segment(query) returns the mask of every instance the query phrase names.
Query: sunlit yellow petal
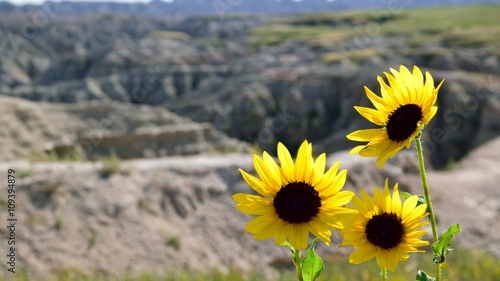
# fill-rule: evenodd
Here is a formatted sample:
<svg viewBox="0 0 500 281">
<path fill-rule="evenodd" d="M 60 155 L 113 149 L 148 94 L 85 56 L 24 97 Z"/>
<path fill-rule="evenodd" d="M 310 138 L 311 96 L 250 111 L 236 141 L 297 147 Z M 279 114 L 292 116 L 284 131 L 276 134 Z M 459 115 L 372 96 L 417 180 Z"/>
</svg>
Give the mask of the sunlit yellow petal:
<svg viewBox="0 0 500 281">
<path fill-rule="evenodd" d="M 403 222 L 410 224 L 412 224 L 416 222 L 417 221 L 421 220 L 422 216 L 422 214 L 425 210 L 427 206 L 426 204 L 423 204 L 413 208 L 415 209 L 411 213 L 407 213 L 405 217 L 402 219 L 404 219 Z M 402 207 L 406 207 L 408 206 L 404 206 Z"/>
<path fill-rule="evenodd" d="M 386 132 L 385 134 L 385 129 L 365 129 L 363 130 L 359 130 L 351 133 L 346 137 L 350 140 L 357 141 L 366 141 L 377 140 L 381 140 L 387 137 Z"/>
<path fill-rule="evenodd" d="M 245 230 L 250 233 L 254 234 L 258 233 L 264 229 L 265 228 L 270 228 L 275 223 L 277 219 L 274 214 L 268 214 L 270 215 L 259 216 L 250 221 L 246 227 Z"/>
<path fill-rule="evenodd" d="M 310 173 L 312 173 L 311 164 L 309 160 L 310 158 L 311 153 L 309 150 L 309 146 L 307 141 L 304 141 L 299 148 L 296 161 L 295 164 L 295 175 L 296 181 L 305 181 L 306 178 L 308 178 Z"/>
<path fill-rule="evenodd" d="M 278 158 L 280 162 L 282 173 L 283 181 L 286 182 L 291 182 L 295 181 L 295 179 L 294 164 L 291 156 L 287 148 L 280 142 L 279 141 L 277 150 L 278 154 Z"/>
<path fill-rule="evenodd" d="M 383 139 L 375 144 L 368 146 L 361 151 L 360 150 L 359 155 L 366 157 L 371 157 L 382 154 L 385 150 L 386 152 L 388 148 L 393 147 L 393 143 L 389 140 Z"/>
<path fill-rule="evenodd" d="M 278 174 L 273 173 L 273 172 L 266 164 L 263 159 L 255 155 L 254 158 L 254 166 L 256 171 L 260 178 L 272 192 L 276 193 L 279 191 L 281 184 L 281 179 Z"/>
<path fill-rule="evenodd" d="M 324 223 L 320 220 L 316 220 L 316 222 L 313 222 L 309 223 L 309 231 L 315 236 L 319 238 L 328 246 L 330 245 L 330 238 L 332 234 L 330 230 L 328 225 Z"/>
<path fill-rule="evenodd" d="M 251 175 L 247 173 L 241 169 L 239 169 L 240 172 L 245 181 L 253 188 L 256 192 L 265 197 L 269 197 L 269 198 L 273 197 L 277 194 L 271 190 L 260 180 L 252 175 Z"/>
<path fill-rule="evenodd" d="M 416 94 L 416 104 L 421 104 L 422 98 L 428 96 L 423 94 L 424 93 L 423 84 L 421 81 L 424 81 L 424 77 L 420 69 L 416 66 L 413 67 L 412 78 L 412 84 Z"/>
<path fill-rule="evenodd" d="M 278 185 L 279 188 L 282 184 L 282 180 L 281 175 L 280 168 L 276 163 L 274 159 L 266 152 L 264 152 L 263 155 L 263 159 L 267 169 L 277 185 Z"/>
<path fill-rule="evenodd" d="M 439 109 L 435 106 L 433 106 L 430 108 L 430 112 L 426 115 L 422 121 L 425 124 L 429 122 L 436 114 L 438 110 Z"/>
<path fill-rule="evenodd" d="M 338 169 L 340 165 L 340 162 L 336 162 L 323 176 L 321 181 L 316 185 L 316 190 L 321 193 L 319 195 L 323 194 L 324 190 L 330 187 L 334 182 Z"/>
<path fill-rule="evenodd" d="M 374 201 L 368 194 L 365 190 L 361 190 L 360 192 L 362 196 L 360 198 L 356 196 L 353 200 L 353 204 L 354 208 L 359 210 L 360 212 L 365 213 L 369 212 L 371 210 L 380 209 L 376 205 Z"/>
<path fill-rule="evenodd" d="M 386 203 L 384 194 L 379 188 L 375 187 L 374 190 L 373 196 L 374 202 L 377 207 L 384 212 L 386 212 Z"/>
<path fill-rule="evenodd" d="M 279 245 L 287 241 L 288 235 L 290 231 L 291 224 L 287 224 L 287 223 L 280 220 L 277 224 L 277 230 L 275 235 L 276 235 L 275 239 L 276 245 Z"/>
<path fill-rule="evenodd" d="M 368 146 L 364 145 L 360 145 L 355 147 L 348 153 L 352 155 L 353 154 L 359 153 L 362 150 Z"/>
<path fill-rule="evenodd" d="M 276 229 L 273 227 L 264 227 L 266 228 L 262 228 L 260 232 L 255 233 L 254 238 L 256 240 L 264 240 L 269 239 L 274 237 Z"/>
<path fill-rule="evenodd" d="M 377 260 L 377 264 L 382 268 L 386 268 L 390 271 L 393 272 L 395 271 L 399 261 L 397 256 L 394 253 L 382 252 L 382 254 L 378 255 L 376 259 Z"/>
<path fill-rule="evenodd" d="M 367 96 L 378 111 L 385 112 L 388 107 L 389 107 L 384 100 L 371 91 L 368 87 L 365 86 L 364 88 Z"/>
<path fill-rule="evenodd" d="M 379 111 L 372 109 L 364 107 L 355 106 L 354 108 L 358 111 L 359 114 L 369 121 L 375 124 L 380 126 L 384 126 L 387 122 L 387 117 Z"/>
<path fill-rule="evenodd" d="M 233 195 L 233 199 L 238 203 L 237 208 L 242 212 L 246 214 L 253 215 L 262 215 L 267 214 L 274 213 L 274 209 L 273 202 L 271 199 L 259 197 L 254 195 L 238 193 L 238 194 Z"/>
<path fill-rule="evenodd" d="M 320 193 L 320 196 L 324 198 L 328 198 L 333 196 L 339 192 L 345 184 L 347 176 L 347 170 L 342 170 L 341 172 L 336 175 L 331 184 Z"/>
<path fill-rule="evenodd" d="M 349 258 L 349 262 L 353 264 L 359 264 L 367 261 L 372 259 L 376 256 L 378 251 L 374 249 L 368 248 L 359 248 L 361 249 L 357 249 L 352 253 L 351 254 Z"/>
<path fill-rule="evenodd" d="M 381 85 L 381 91 L 385 90 L 388 94 L 391 94 L 391 100 L 393 104 L 404 105 L 405 103 L 404 97 L 404 93 L 401 88 L 405 86 L 399 85 L 398 81 L 402 81 L 401 80 L 398 76 L 399 79 L 396 78 L 388 73 L 384 72 L 385 73 L 389 84 L 388 86 L 381 77 L 379 80 L 379 84 Z M 391 69 L 392 72 L 395 69 Z"/>
<path fill-rule="evenodd" d="M 326 153 L 321 153 L 323 154 L 319 155 L 314 164 L 314 180 L 312 181 L 312 185 L 315 186 L 321 181 L 325 172 L 326 164 Z"/>
<path fill-rule="evenodd" d="M 325 206 L 326 210 L 327 209 L 331 207 L 339 207 L 343 206 L 347 204 L 351 201 L 354 196 L 354 193 L 350 191 L 343 191 L 339 192 L 335 195 L 326 201 L 326 204 L 331 204 L 331 206 Z"/>
<path fill-rule="evenodd" d="M 409 70 L 406 67 L 402 66 L 400 68 L 401 79 L 403 82 L 401 85 L 402 88 L 404 88 L 404 93 L 405 91 L 406 95 L 403 95 L 403 103 L 408 104 L 416 101 L 416 94 L 415 89 L 413 83 L 413 76 Z"/>
<path fill-rule="evenodd" d="M 392 201 L 391 194 L 389 190 L 388 179 L 385 180 L 384 189 L 384 194 L 383 192 L 384 200 L 384 208 L 383 210 L 390 213 L 391 211 L 392 213 Z"/>
<path fill-rule="evenodd" d="M 398 183 L 396 183 L 393 190 L 392 203 L 391 207 L 391 211 L 392 213 L 401 214 L 402 206 L 401 198 L 399 194 L 398 185 Z"/>
</svg>

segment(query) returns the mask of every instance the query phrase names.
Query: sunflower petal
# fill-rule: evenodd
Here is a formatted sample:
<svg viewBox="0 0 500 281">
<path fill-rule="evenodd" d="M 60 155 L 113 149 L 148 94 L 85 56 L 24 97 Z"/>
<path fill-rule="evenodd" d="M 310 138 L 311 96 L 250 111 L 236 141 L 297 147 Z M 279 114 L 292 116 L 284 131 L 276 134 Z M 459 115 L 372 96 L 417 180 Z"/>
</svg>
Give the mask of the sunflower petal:
<svg viewBox="0 0 500 281">
<path fill-rule="evenodd" d="M 247 194 L 238 193 L 231 197 L 238 203 L 237 208 L 243 213 L 251 215 L 262 215 L 267 214 L 274 213 L 274 208 L 272 199 L 264 198 L 258 196 Z"/>
<path fill-rule="evenodd" d="M 397 214 L 401 214 L 402 208 L 402 203 L 398 188 L 398 183 L 396 183 L 393 189 L 392 202 L 391 208 L 391 212 Z"/>
<path fill-rule="evenodd" d="M 359 153 L 362 150 L 368 146 L 364 145 L 360 145 L 355 147 L 348 153 L 352 155 L 353 154 Z"/>
<path fill-rule="evenodd" d="M 333 180 L 332 184 L 325 189 L 320 195 L 321 197 L 325 198 L 329 198 L 333 196 L 339 192 L 343 187 L 346 181 L 347 175 L 347 170 L 342 170 L 341 172 L 337 174 Z M 343 204 L 344 205 L 348 203 Z"/>
<path fill-rule="evenodd" d="M 278 158 L 280 162 L 282 173 L 283 181 L 286 182 L 294 182 L 295 180 L 294 164 L 291 156 L 287 148 L 280 142 L 279 141 L 277 150 L 278 152 Z"/>
<path fill-rule="evenodd" d="M 321 181 L 316 184 L 315 189 L 320 193 L 320 197 L 321 196 L 324 198 L 323 192 L 331 186 L 334 182 L 338 169 L 340 165 L 340 162 L 336 162 L 323 176 L 321 180 Z"/>
<path fill-rule="evenodd" d="M 390 86 L 386 84 L 384 80 L 379 76 L 377 80 L 378 80 L 380 85 L 381 85 L 381 92 L 386 100 L 390 101 L 391 103 L 391 107 L 395 109 L 400 105 L 404 104 L 404 102 L 402 98 L 402 94 L 397 81 L 395 77 L 390 74 L 386 72 L 384 72 L 389 82 Z M 395 69 L 391 69 L 392 72 Z"/>
<path fill-rule="evenodd" d="M 273 158 L 266 152 L 264 152 L 263 155 L 263 159 L 268 171 L 269 171 L 270 175 L 272 175 L 274 182 L 277 186 L 276 192 L 279 191 L 279 190 L 284 183 L 283 183 L 281 175 L 281 170 L 280 168 Z"/>
<path fill-rule="evenodd" d="M 354 141 L 366 141 L 381 140 L 387 137 L 386 129 L 382 128 L 378 128 L 380 129 L 366 129 L 355 131 L 347 135 L 347 139 Z"/>
<path fill-rule="evenodd" d="M 276 245 L 279 245 L 287 241 L 288 235 L 288 234 L 290 231 L 289 229 L 291 225 L 283 222 L 280 219 L 277 223 L 276 229 L 275 238 Z"/>
<path fill-rule="evenodd" d="M 324 223 L 320 220 L 315 220 L 314 222 L 310 222 L 308 226 L 309 231 L 314 235 L 319 238 L 328 246 L 330 245 L 330 238 L 332 234 L 330 230 L 328 225 Z"/>
<path fill-rule="evenodd" d="M 370 108 L 355 106 L 354 107 L 358 112 L 361 115 L 366 119 L 371 122 L 377 125 L 381 126 L 385 126 L 387 122 L 387 119 L 382 112 Z"/>
<path fill-rule="evenodd" d="M 280 174 L 267 165 L 265 161 L 259 157 L 255 155 L 254 156 L 254 166 L 257 173 L 261 179 L 266 185 L 273 193 L 277 193 L 279 190 L 281 186 L 281 178 Z"/>
<path fill-rule="evenodd" d="M 388 252 L 390 251 L 382 251 L 382 253 L 381 254 L 377 256 L 377 264 L 382 268 L 386 268 L 390 271 L 393 272 L 396 270 L 400 257 L 394 254 L 395 251 Z"/>
<path fill-rule="evenodd" d="M 368 87 L 364 86 L 365 92 L 367 96 L 372 103 L 378 111 L 388 114 L 389 112 L 388 110 L 389 106 L 384 99 L 378 96 L 369 89 Z"/>
<path fill-rule="evenodd" d="M 422 121 L 423 124 L 428 124 L 433 118 L 436 114 L 438 109 L 438 107 L 434 106 L 433 105 L 430 109 L 429 113 L 425 116 L 424 117 Z"/>
<path fill-rule="evenodd" d="M 412 78 L 412 84 L 414 88 L 415 94 L 416 94 L 414 102 L 416 104 L 422 104 L 422 98 L 427 96 L 423 94 L 424 88 L 423 90 L 423 85 L 424 77 L 420 69 L 416 66 L 413 67 Z"/>
<path fill-rule="evenodd" d="M 352 253 L 351 254 L 349 258 L 349 262 L 353 264 L 359 264 L 372 259 L 378 254 L 379 250 L 373 247 L 368 247 L 366 248 L 361 248 L 357 249 Z"/>
<path fill-rule="evenodd" d="M 294 172 L 296 181 L 302 181 L 306 182 L 306 179 L 309 178 L 312 169 L 310 161 L 310 156 L 312 153 L 312 151 L 310 151 L 310 147 L 307 141 L 304 141 L 299 148 L 299 149 L 296 160 L 294 169 L 295 168 Z"/>
<path fill-rule="evenodd" d="M 240 172 L 245 181 L 258 193 L 263 196 L 271 198 L 275 197 L 276 193 L 273 189 L 271 189 L 262 182 L 261 180 L 246 172 L 241 169 L 239 169 Z"/>
<path fill-rule="evenodd" d="M 312 182 L 312 186 L 316 186 L 322 179 L 325 171 L 326 165 L 326 153 L 322 153 L 322 154 L 318 156 L 318 157 L 314 163 L 314 171 L 315 169 L 314 176 L 315 176 L 313 181 Z"/>
<path fill-rule="evenodd" d="M 269 215 L 259 216 L 250 221 L 247 225 L 245 229 L 248 233 L 256 234 L 262 231 L 263 229 L 268 228 L 272 228 L 278 218 L 273 214 Z"/>
</svg>

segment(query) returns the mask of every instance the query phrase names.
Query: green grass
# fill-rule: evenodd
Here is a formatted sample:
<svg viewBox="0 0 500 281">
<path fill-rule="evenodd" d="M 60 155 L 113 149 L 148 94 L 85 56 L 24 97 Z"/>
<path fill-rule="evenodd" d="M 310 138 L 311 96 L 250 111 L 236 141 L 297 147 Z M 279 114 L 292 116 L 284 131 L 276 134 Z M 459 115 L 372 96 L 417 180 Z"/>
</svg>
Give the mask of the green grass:
<svg viewBox="0 0 500 281">
<path fill-rule="evenodd" d="M 500 23 L 497 19 L 500 12 L 500 5 L 456 6 L 406 10 L 401 13 L 401 17 L 395 19 L 384 24 L 382 30 L 384 34 L 413 34 L 413 43 L 419 43 L 423 44 L 430 41 L 440 41 L 446 47 L 471 47 L 494 46 L 500 46 Z"/>
<path fill-rule="evenodd" d="M 332 12 L 326 13 L 307 14 L 296 16 L 286 16 L 275 19 L 272 23 L 254 28 L 250 32 L 250 44 L 254 47 L 259 48 L 266 45 L 277 45 L 287 41 L 309 42 L 312 46 L 325 47 L 347 41 L 355 37 L 390 36 L 397 36 L 402 35 L 409 36 L 409 46 L 418 47 L 430 42 L 436 42 L 444 47 L 451 47 L 458 48 L 467 47 L 500 46 L 500 23 L 497 19 L 500 12 L 500 5 L 496 4 L 489 5 L 461 6 L 454 6 L 412 9 L 406 9 L 392 13 L 388 11 L 360 11 L 336 13 Z"/>
<path fill-rule="evenodd" d="M 250 43 L 253 47 L 258 48 L 267 45 L 278 45 L 286 41 L 293 41 L 310 42 L 319 44 L 326 40 L 340 41 L 348 38 L 349 30 L 345 28 L 341 29 L 336 29 L 326 26 L 310 26 L 292 25 L 277 23 L 273 23 L 273 24 L 262 26 L 255 28 L 250 31 Z"/>
<path fill-rule="evenodd" d="M 106 178 L 120 171 L 120 166 L 122 161 L 113 150 L 109 156 L 103 159 L 102 158 L 102 163 L 101 176 L 105 177 Z"/>
<path fill-rule="evenodd" d="M 86 280 L 101 281 L 107 280 L 116 281 L 248 281 L 267 280 L 296 281 L 294 272 L 289 265 L 276 270 L 274 276 L 265 277 L 259 272 L 244 273 L 235 269 L 224 273 L 215 269 L 208 273 L 195 272 L 187 269 L 183 269 L 177 272 L 161 276 L 156 274 L 147 273 L 133 276 L 125 273 L 121 276 L 108 276 L 96 273 L 92 274 L 86 274 L 77 270 L 64 270 L 59 272 L 51 279 L 29 278 L 27 273 L 23 271 L 17 275 L 17 281 L 82 281 Z M 490 281 L 500 281 L 500 260 L 494 258 L 490 255 L 478 250 L 457 249 L 448 256 L 448 267 L 443 269 L 443 280 L 454 281 L 469 281 L 473 280 Z M 325 269 L 317 281 L 376 281 L 380 280 L 378 267 L 374 261 L 369 262 L 358 265 L 349 265 L 345 256 L 325 257 Z M 428 249 L 426 254 L 412 254 L 409 260 L 399 264 L 397 271 L 389 274 L 390 281 L 403 281 L 413 280 L 418 270 L 421 269 L 434 276 L 430 253 Z M 4 276 L 0 281 L 8 280 Z"/>
<path fill-rule="evenodd" d="M 30 176 L 32 172 L 32 169 L 31 168 L 27 170 L 21 170 L 18 172 L 18 176 L 21 180 L 22 179 L 26 178 Z"/>
<path fill-rule="evenodd" d="M 62 161 L 71 162 L 80 162 L 86 159 L 83 153 L 79 148 L 71 149 L 67 151 L 59 153 L 54 150 L 47 152 L 43 152 L 38 150 L 34 148 L 31 148 L 30 153 L 25 157 L 31 162 L 58 162 Z"/>
</svg>

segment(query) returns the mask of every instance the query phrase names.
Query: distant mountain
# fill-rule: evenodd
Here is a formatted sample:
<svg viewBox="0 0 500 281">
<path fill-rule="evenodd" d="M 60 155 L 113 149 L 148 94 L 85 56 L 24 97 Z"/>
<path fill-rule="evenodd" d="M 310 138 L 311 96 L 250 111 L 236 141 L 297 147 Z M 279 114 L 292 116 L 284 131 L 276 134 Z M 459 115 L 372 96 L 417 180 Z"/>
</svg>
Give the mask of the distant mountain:
<svg viewBox="0 0 500 281">
<path fill-rule="evenodd" d="M 0 14 L 13 14 L 32 13 L 43 11 L 51 16 L 65 16 L 89 14 L 101 14 L 118 13 L 122 14 L 156 16 L 169 15 L 187 16 L 196 15 L 223 15 L 237 13 L 264 14 L 284 14 L 309 12 L 372 9 L 397 10 L 410 7 L 420 7 L 442 5 L 461 5 L 491 3 L 498 3 L 498 0 L 450 0 L 436 1 L 428 0 L 414 1 L 410 0 L 394 1 L 385 1 L 363 0 L 358 1 L 338 0 L 304 0 L 300 1 L 290 0 L 187 0 L 175 0 L 171 2 L 164 2 L 160 0 L 154 0 L 148 3 L 89 2 L 69 1 L 56 2 L 48 1 L 41 5 L 24 5 L 18 6 L 5 2 L 0 2 Z"/>
</svg>

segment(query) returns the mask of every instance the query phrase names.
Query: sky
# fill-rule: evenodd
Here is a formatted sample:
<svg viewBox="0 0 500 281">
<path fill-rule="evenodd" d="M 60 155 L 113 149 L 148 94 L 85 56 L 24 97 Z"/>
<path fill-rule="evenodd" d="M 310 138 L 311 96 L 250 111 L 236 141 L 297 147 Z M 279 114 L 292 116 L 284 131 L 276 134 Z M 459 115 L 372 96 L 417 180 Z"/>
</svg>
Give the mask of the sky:
<svg viewBox="0 0 500 281">
<path fill-rule="evenodd" d="M 47 0 L 10 0 L 6 1 L 4 0 L 0 0 L 0 2 L 9 2 L 16 5 L 31 4 L 41 4 L 45 2 Z M 114 2 L 131 3 L 135 3 L 139 2 L 146 3 L 150 2 L 152 0 L 79 0 L 77 1 L 97 2 Z M 173 1 L 171 0 L 161 0 L 167 2 Z M 62 2 L 58 0 L 53 0 L 51 1 L 58 2 Z"/>
</svg>

